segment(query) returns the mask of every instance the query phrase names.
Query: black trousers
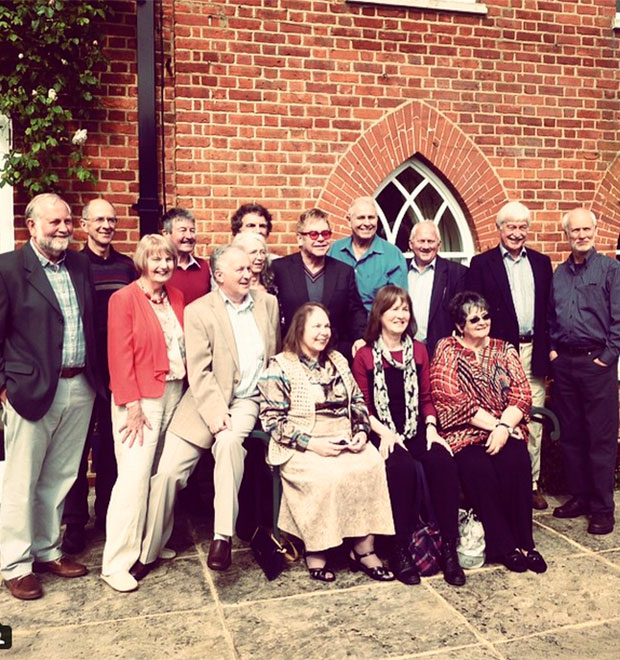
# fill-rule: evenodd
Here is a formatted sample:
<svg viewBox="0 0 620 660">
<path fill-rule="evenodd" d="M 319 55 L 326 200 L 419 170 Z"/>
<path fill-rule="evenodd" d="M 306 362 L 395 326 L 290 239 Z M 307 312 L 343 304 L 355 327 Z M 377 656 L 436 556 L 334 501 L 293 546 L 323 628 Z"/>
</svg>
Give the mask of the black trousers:
<svg viewBox="0 0 620 660">
<path fill-rule="evenodd" d="M 441 445 L 434 444 L 430 451 L 426 451 L 424 434 L 420 433 L 414 440 L 405 443 L 408 451 L 397 445 L 386 461 L 386 472 L 396 534 L 397 539 L 407 537 L 419 526 L 420 516 L 425 512 L 420 511 L 419 502 L 422 497 L 420 475 L 420 466 L 427 481 L 432 506 L 443 540 L 454 540 L 458 539 L 458 518 L 459 484 L 456 464 L 448 452 Z M 378 447 L 378 441 L 373 437 L 373 441 Z"/>
<path fill-rule="evenodd" d="M 421 440 L 417 437 L 415 442 L 409 445 L 411 451 L 414 457 L 422 463 L 428 485 L 432 503 L 439 528 L 443 540 L 458 540 L 458 513 L 460 493 L 460 486 L 457 465 L 453 458 L 445 448 L 435 443 L 431 447 L 429 451 L 426 450 L 426 439 Z"/>
<path fill-rule="evenodd" d="M 531 476 L 531 465 L 526 443 L 510 437 L 504 447 L 494 456 L 487 454 L 484 446 L 479 444 L 467 446 L 454 455 L 465 497 L 484 526 L 487 557 L 493 559 L 519 548 L 529 551 L 534 548 L 532 531 Z"/>
<path fill-rule="evenodd" d="M 561 353 L 551 364 L 553 380 L 552 394 L 553 408 L 559 418 L 561 434 L 560 438 L 569 492 L 573 495 L 587 499 L 592 513 L 614 513 L 614 475 L 617 457 L 619 413 L 617 361 L 607 367 L 600 367 L 593 362 L 593 355 L 573 356 Z"/>
<path fill-rule="evenodd" d="M 65 500 L 63 516 L 63 523 L 85 526 L 89 519 L 88 502 L 89 487 L 87 478 L 88 458 L 91 447 L 93 452 L 93 469 L 96 473 L 95 490 L 95 502 L 94 507 L 97 524 L 101 526 L 105 525 L 106 516 L 112 490 L 117 477 L 117 466 L 114 451 L 114 443 L 112 431 L 111 410 L 110 400 L 97 396 L 95 400 L 87 437 L 77 477 Z"/>
</svg>

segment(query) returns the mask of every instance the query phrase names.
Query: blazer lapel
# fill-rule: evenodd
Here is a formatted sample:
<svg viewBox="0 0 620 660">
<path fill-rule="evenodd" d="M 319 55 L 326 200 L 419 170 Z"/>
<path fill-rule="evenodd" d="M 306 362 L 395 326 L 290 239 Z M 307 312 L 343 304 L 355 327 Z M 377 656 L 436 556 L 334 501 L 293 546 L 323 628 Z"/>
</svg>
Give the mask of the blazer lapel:
<svg viewBox="0 0 620 660">
<path fill-rule="evenodd" d="M 24 267 L 27 273 L 26 277 L 28 281 L 60 315 L 62 313 L 59 304 L 47 277 L 36 255 L 34 254 L 33 249 L 28 242 L 22 249 L 24 258 Z"/>
<path fill-rule="evenodd" d="M 322 304 L 328 309 L 330 309 L 330 304 L 332 295 L 336 287 L 336 269 L 330 267 L 333 259 L 330 257 L 326 257 L 325 270 L 323 288 Z M 305 281 L 305 274 L 304 276 L 304 283 Z"/>
<path fill-rule="evenodd" d="M 69 273 L 78 301 L 78 303 L 82 320 L 84 320 L 85 300 L 85 289 L 86 279 L 84 276 L 80 277 L 80 273 L 76 266 L 69 257 L 71 256 L 67 254 L 66 257 L 65 264 Z"/>
<path fill-rule="evenodd" d="M 213 313 L 214 317 L 220 325 L 223 334 L 229 347 L 229 349 L 238 372 L 240 371 L 239 360 L 237 348 L 233 330 L 224 300 L 219 292 L 214 292 L 214 295 L 210 301 L 213 309 Z"/>
<path fill-rule="evenodd" d="M 429 326 L 440 305 L 446 294 L 447 286 L 447 266 L 445 260 L 440 257 L 436 258 L 435 268 L 429 313 Z"/>
<path fill-rule="evenodd" d="M 491 251 L 491 257 L 489 262 L 492 272 L 493 278 L 504 300 L 506 307 L 516 318 L 516 314 L 513 301 L 508 278 L 503 260 L 504 258 L 498 245 L 497 247 Z"/>
</svg>

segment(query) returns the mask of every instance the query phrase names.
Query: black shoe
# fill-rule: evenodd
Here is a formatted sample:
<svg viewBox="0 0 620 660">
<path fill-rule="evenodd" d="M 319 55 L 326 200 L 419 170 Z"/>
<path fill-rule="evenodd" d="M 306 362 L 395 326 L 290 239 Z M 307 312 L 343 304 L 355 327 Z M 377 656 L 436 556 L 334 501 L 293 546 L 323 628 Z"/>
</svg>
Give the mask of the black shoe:
<svg viewBox="0 0 620 660">
<path fill-rule="evenodd" d="M 420 577 L 416 566 L 411 555 L 408 550 L 407 543 L 395 541 L 393 550 L 389 559 L 389 564 L 391 571 L 395 574 L 396 579 L 407 585 L 415 585 L 420 583 Z"/>
<path fill-rule="evenodd" d="M 85 548 L 86 544 L 85 531 L 83 526 L 78 524 L 67 524 L 65 531 L 61 548 L 64 553 L 71 555 L 75 555 L 81 553 Z"/>
<path fill-rule="evenodd" d="M 537 551 L 533 549 L 527 552 L 525 556 L 526 561 L 528 569 L 538 574 L 543 573 L 547 570 L 547 565 L 544 559 L 541 554 Z"/>
<path fill-rule="evenodd" d="M 575 518 L 589 513 L 589 507 L 587 501 L 583 498 L 575 495 L 562 505 L 555 508 L 553 512 L 554 517 L 561 518 Z"/>
<path fill-rule="evenodd" d="M 463 586 L 467 580 L 464 572 L 459 563 L 456 549 L 457 545 L 456 540 L 444 540 L 442 544 L 442 568 L 445 581 L 454 586 Z"/>
<path fill-rule="evenodd" d="M 335 581 L 336 577 L 334 571 L 328 567 L 326 562 L 323 566 L 317 567 L 312 567 L 308 566 L 307 559 L 306 555 L 305 560 L 307 569 L 309 573 L 309 577 L 313 580 L 324 582 L 331 582 Z"/>
<path fill-rule="evenodd" d="M 154 567 L 155 562 L 144 564 L 138 560 L 134 564 L 129 571 L 136 581 L 141 581 Z"/>
<path fill-rule="evenodd" d="M 503 556 L 500 560 L 504 565 L 505 567 L 514 572 L 524 572 L 528 570 L 528 564 L 525 556 L 519 551 L 515 549 L 514 551 Z"/>
<path fill-rule="evenodd" d="M 374 551 L 369 552 L 359 555 L 353 548 L 349 557 L 349 567 L 352 572 L 359 570 L 363 571 L 367 576 L 374 580 L 381 581 L 392 581 L 395 577 L 393 573 L 382 565 L 381 566 L 369 567 L 362 563 L 363 558 L 376 554 Z"/>
<path fill-rule="evenodd" d="M 595 534 L 602 535 L 611 533 L 613 531 L 615 522 L 613 513 L 592 513 L 590 519 L 587 531 L 591 534 Z"/>
</svg>

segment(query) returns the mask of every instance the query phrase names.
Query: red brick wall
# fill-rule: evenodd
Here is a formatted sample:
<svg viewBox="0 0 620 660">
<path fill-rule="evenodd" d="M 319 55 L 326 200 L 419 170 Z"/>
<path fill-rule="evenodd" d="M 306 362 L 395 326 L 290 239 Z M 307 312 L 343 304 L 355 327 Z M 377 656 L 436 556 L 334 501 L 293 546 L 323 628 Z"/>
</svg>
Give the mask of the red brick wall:
<svg viewBox="0 0 620 660">
<path fill-rule="evenodd" d="M 187 206 L 196 212 L 205 245 L 226 241 L 230 215 L 241 202 L 260 200 L 274 212 L 276 251 L 286 252 L 294 242 L 291 231 L 299 211 L 319 202 L 333 213 L 339 229 L 348 201 L 356 195 L 368 193 L 404 160 L 419 151 L 448 177 L 463 200 L 474 235 L 481 246 L 494 243 L 493 216 L 505 198 L 524 200 L 534 211 L 533 243 L 559 261 L 566 249 L 558 224 L 562 212 L 578 204 L 591 205 L 601 215 L 600 248 L 611 250 L 620 230 L 618 145 L 619 34 L 612 33 L 615 0 L 546 1 L 487 0 L 488 16 L 347 4 L 344 0 L 164 0 L 165 97 L 167 202 Z M 138 197 L 137 152 L 135 1 L 112 0 L 105 47 L 112 64 L 103 76 L 105 109 L 89 123 L 88 152 L 101 177 L 96 191 L 110 196 L 124 218 L 119 231 L 120 245 L 128 250 L 137 238 L 137 217 L 130 207 Z M 68 197 L 78 209 L 94 191 L 68 181 Z"/>
</svg>

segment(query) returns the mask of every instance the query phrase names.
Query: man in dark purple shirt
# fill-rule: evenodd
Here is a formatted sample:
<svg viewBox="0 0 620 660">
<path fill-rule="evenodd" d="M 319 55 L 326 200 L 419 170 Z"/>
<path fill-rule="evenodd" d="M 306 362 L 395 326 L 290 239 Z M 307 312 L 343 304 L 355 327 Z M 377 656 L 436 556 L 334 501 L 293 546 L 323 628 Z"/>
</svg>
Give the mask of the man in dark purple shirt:
<svg viewBox="0 0 620 660">
<path fill-rule="evenodd" d="M 116 480 L 117 472 L 112 433 L 110 399 L 98 395 L 95 401 L 85 446 L 77 478 L 66 499 L 63 520 L 67 525 L 63 541 L 63 550 L 70 554 L 80 553 L 85 548 L 85 535 L 84 528 L 89 519 L 87 467 L 88 455 L 92 447 L 92 465 L 96 475 L 95 523 L 98 528 L 104 530 L 106 517 L 111 491 Z M 83 252 L 90 261 L 95 292 L 94 303 L 95 338 L 102 382 L 107 389 L 109 382 L 107 356 L 107 336 L 108 302 L 111 294 L 136 279 L 136 271 L 132 260 L 114 249 L 111 244 L 116 232 L 118 221 L 113 205 L 104 199 L 98 198 L 87 203 L 82 212 L 81 227 L 88 237 Z"/>
<path fill-rule="evenodd" d="M 571 248 L 571 255 L 554 272 L 550 308 L 550 355 L 553 384 L 553 405 L 560 421 L 562 446 L 569 491 L 573 497 L 554 510 L 554 517 L 570 518 L 590 514 L 588 532 L 592 534 L 609 534 L 614 528 L 614 476 L 617 454 L 619 411 L 617 369 L 620 350 L 620 263 L 597 252 L 594 246 L 596 231 L 596 218 L 592 212 L 583 208 L 576 208 L 565 215 L 562 224 Z"/>
</svg>

